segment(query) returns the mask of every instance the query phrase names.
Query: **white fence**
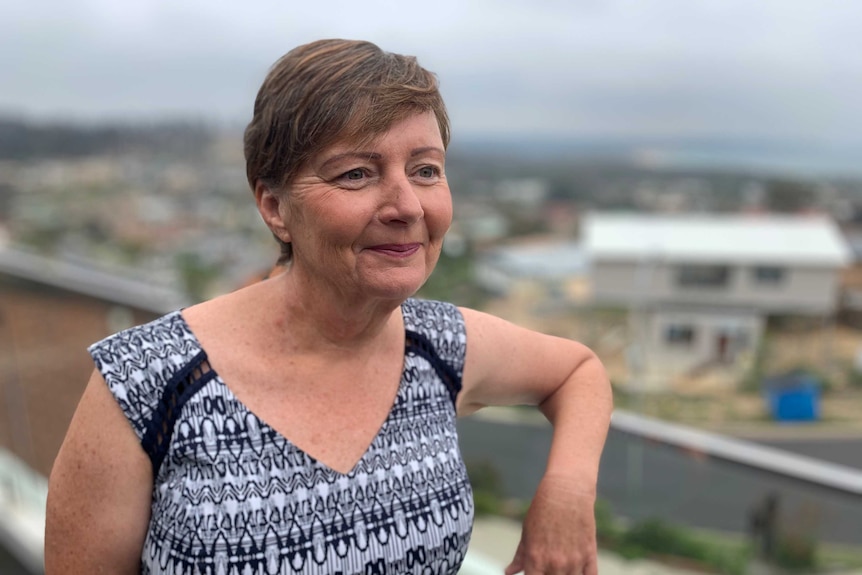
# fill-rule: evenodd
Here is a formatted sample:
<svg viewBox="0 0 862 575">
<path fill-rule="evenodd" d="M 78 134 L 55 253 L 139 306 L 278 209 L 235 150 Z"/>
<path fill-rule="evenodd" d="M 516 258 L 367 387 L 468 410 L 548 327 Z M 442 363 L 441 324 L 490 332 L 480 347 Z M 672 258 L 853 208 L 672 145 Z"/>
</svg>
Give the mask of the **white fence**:
<svg viewBox="0 0 862 575">
<path fill-rule="evenodd" d="M 47 494 L 47 480 L 6 450 L 0 447 L 0 544 L 25 567 L 35 573 L 43 572 L 44 568 L 44 540 L 45 510 Z"/>
</svg>

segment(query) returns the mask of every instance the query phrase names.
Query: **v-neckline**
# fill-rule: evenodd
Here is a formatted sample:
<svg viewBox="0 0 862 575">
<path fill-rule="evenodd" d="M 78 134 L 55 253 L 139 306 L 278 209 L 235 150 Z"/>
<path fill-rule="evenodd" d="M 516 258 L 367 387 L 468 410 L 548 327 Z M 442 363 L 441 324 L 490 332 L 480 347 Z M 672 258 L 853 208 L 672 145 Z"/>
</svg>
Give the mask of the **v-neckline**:
<svg viewBox="0 0 862 575">
<path fill-rule="evenodd" d="M 405 389 L 405 374 L 407 367 L 407 348 L 409 343 L 407 319 L 403 303 L 401 309 L 403 320 L 404 342 L 402 350 L 402 360 L 398 386 L 388 411 L 371 440 L 362 453 L 347 472 L 339 471 L 316 457 L 292 441 L 289 437 L 267 422 L 238 397 L 210 362 L 206 350 L 186 320 L 181 309 L 175 312 L 181 328 L 199 353 L 203 354 L 204 361 L 209 362 L 212 380 L 218 384 L 229 400 L 236 402 L 246 414 L 250 414 L 260 428 L 270 429 L 274 438 L 286 448 L 294 449 L 312 463 L 328 473 L 347 478 L 354 476 L 359 468 L 379 439 L 383 431 L 389 423 Z"/>
</svg>

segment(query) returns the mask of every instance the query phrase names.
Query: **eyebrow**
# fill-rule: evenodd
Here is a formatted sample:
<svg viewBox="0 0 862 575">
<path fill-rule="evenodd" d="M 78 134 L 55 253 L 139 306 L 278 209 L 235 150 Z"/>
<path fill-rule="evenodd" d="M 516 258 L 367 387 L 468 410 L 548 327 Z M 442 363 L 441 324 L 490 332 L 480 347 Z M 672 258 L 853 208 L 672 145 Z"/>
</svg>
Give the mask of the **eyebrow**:
<svg viewBox="0 0 862 575">
<path fill-rule="evenodd" d="M 429 152 L 438 152 L 441 156 L 445 157 L 445 151 L 441 148 L 433 146 L 426 146 L 428 147 L 423 147 L 415 149 L 411 151 L 411 158 Z"/>
<path fill-rule="evenodd" d="M 333 156 L 324 161 L 321 165 L 322 168 L 345 159 L 378 160 L 382 158 L 381 154 L 374 152 L 345 152 Z M 445 151 L 441 148 L 434 146 L 427 146 L 411 150 L 410 157 L 412 158 L 430 152 L 434 152 L 438 153 L 445 158 Z"/>
<path fill-rule="evenodd" d="M 377 160 L 382 157 L 380 154 L 371 152 L 347 152 L 345 153 L 337 154 L 324 161 L 320 166 L 322 168 L 345 159 Z"/>
</svg>

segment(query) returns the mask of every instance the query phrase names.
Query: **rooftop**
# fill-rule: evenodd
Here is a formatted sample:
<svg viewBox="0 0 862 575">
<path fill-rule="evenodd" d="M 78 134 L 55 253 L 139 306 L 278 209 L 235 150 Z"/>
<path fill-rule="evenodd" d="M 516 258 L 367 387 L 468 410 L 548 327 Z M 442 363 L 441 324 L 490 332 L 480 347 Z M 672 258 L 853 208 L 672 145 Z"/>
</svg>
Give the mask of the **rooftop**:
<svg viewBox="0 0 862 575">
<path fill-rule="evenodd" d="M 589 268 L 589 260 L 588 255 L 580 244 L 572 242 L 556 243 L 543 243 L 518 245 L 513 244 L 498 248 L 492 251 L 487 259 L 489 263 L 513 276 L 549 279 L 582 275 L 587 275 Z"/>
<path fill-rule="evenodd" d="M 188 303 L 183 295 L 165 287 L 150 284 L 138 278 L 125 276 L 88 264 L 57 260 L 0 242 L 0 274 L 5 274 L 116 303 L 161 314 L 177 309 Z"/>
<path fill-rule="evenodd" d="M 852 261 L 852 253 L 837 226 L 830 218 L 819 216 L 753 216 L 690 214 L 670 215 L 593 213 L 586 217 L 584 228 L 585 245 L 593 259 L 642 260 L 655 259 L 680 262 L 728 262 L 762 264 L 782 264 L 844 267 Z"/>
</svg>

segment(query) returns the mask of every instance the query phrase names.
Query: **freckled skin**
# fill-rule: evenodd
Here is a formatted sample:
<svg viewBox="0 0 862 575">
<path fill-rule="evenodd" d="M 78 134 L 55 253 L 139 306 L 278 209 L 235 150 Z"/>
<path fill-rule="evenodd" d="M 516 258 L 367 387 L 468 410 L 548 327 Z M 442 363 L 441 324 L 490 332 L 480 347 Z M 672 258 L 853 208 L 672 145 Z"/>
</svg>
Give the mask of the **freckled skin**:
<svg viewBox="0 0 862 575">
<path fill-rule="evenodd" d="M 47 507 L 46 540 L 46 573 L 140 573 L 140 556 L 150 512 L 150 497 L 152 478 L 150 463 L 140 446 L 137 438 L 101 376 L 94 374 L 78 407 L 51 474 Z"/>
</svg>

